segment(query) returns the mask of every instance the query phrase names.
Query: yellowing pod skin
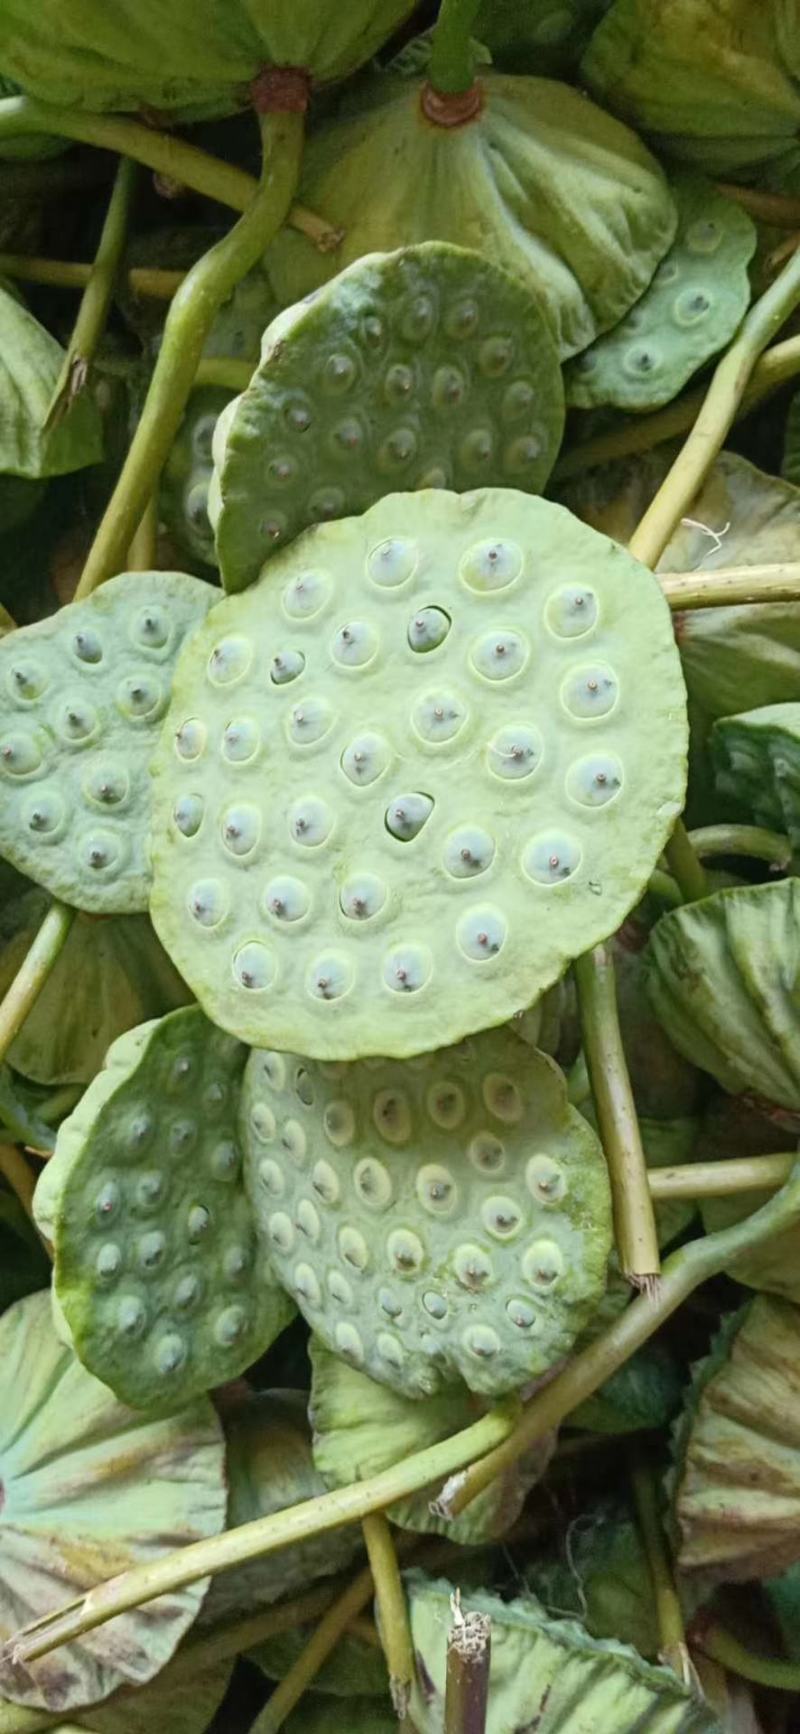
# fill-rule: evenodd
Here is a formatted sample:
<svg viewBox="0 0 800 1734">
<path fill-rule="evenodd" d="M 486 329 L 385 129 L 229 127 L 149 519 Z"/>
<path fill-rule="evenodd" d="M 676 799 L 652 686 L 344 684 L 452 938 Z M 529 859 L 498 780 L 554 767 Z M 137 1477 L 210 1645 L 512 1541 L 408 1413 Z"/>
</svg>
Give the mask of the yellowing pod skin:
<svg viewBox="0 0 800 1734">
<path fill-rule="evenodd" d="M 335 1067 L 276 1052 L 254 1051 L 248 1060 L 241 1099 L 240 1136 L 245 1149 L 245 1182 L 272 1267 L 325 1345 L 371 1377 L 414 1399 L 457 1385 L 491 1397 L 513 1391 L 545 1372 L 567 1352 L 603 1295 L 612 1236 L 609 1182 L 601 1146 L 593 1130 L 568 1103 L 564 1078 L 552 1059 L 522 1045 L 511 1031 L 498 1030 L 404 1064 L 383 1059 Z"/>
<path fill-rule="evenodd" d="M 276 1046 L 322 1058 L 417 1055 L 523 1011 L 562 974 L 569 961 L 614 930 L 638 900 L 682 806 L 686 755 L 685 695 L 669 612 L 653 576 L 622 549 L 547 501 L 510 491 L 487 490 L 460 496 L 441 491 L 389 496 L 360 517 L 320 526 L 275 556 L 257 585 L 219 603 L 181 660 L 172 703 L 153 764 L 152 919 L 162 942 L 212 1020 L 254 1046 Z"/>
</svg>

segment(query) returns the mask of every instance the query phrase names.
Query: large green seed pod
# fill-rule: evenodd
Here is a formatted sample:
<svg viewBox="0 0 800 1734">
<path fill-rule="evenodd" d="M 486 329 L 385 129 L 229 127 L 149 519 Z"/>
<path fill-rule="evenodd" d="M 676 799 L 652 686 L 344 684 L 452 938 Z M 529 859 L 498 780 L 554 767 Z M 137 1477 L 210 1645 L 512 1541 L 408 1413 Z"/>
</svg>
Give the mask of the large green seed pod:
<svg viewBox="0 0 800 1734">
<path fill-rule="evenodd" d="M 214 442 L 215 470 L 210 505 L 224 587 L 236 591 L 255 579 L 272 552 L 314 522 L 361 512 L 391 490 L 447 487 L 459 492 L 478 485 L 505 485 L 541 492 L 554 464 L 563 431 L 564 403 L 558 352 L 540 301 L 506 272 L 475 253 L 434 241 L 394 253 L 360 258 L 313 297 L 279 315 L 264 333 L 261 362 L 247 390 L 220 417 Z"/>
<path fill-rule="evenodd" d="M 653 1006 L 674 1045 L 713 1076 L 730 1093 L 751 1092 L 795 1113 L 800 1109 L 800 881 L 794 878 L 777 883 L 723 890 L 665 914 L 653 930 L 648 947 L 648 988 Z"/>
<path fill-rule="evenodd" d="M 556 1065 L 504 1030 L 406 1064 L 382 1061 L 332 1067 L 274 1053 L 254 1052 L 247 1065 L 241 1108 L 247 1187 L 275 1270 L 323 1342 L 377 1380 L 417 1398 L 463 1382 L 472 1390 L 491 1395 L 510 1391 L 539 1376 L 566 1352 L 603 1294 L 611 1239 L 609 1184 L 601 1147 L 593 1132 L 567 1102 L 565 1082 Z"/>
<path fill-rule="evenodd" d="M 186 648 L 155 760 L 152 917 L 161 940 L 211 1018 L 245 1040 L 328 1058 L 420 1053 L 522 1011 L 562 973 L 568 961 L 614 929 L 637 900 L 680 811 L 684 790 L 686 727 L 682 678 L 667 605 L 647 569 L 549 503 L 511 491 L 485 490 L 460 496 L 441 491 L 389 496 L 360 518 L 320 526 L 275 557 L 257 586 L 223 601 Z"/>
<path fill-rule="evenodd" d="M 324 1347 L 319 1339 L 311 1337 L 312 1384 L 309 1411 L 314 1433 L 313 1460 L 328 1487 L 339 1487 L 373 1476 L 473 1424 L 486 1406 L 462 1385 L 455 1386 L 419 1401 L 378 1382 Z M 503 1536 L 519 1515 L 529 1490 L 546 1471 L 557 1440 L 551 1433 L 523 1458 L 504 1471 L 456 1518 L 440 1515 L 430 1490 L 389 1505 L 386 1515 L 396 1526 L 416 1532 L 442 1534 L 460 1545 L 474 1545 Z"/>
<path fill-rule="evenodd" d="M 569 405 L 586 408 L 604 404 L 637 411 L 653 409 L 673 400 L 693 373 L 729 342 L 749 305 L 750 289 L 747 267 L 756 247 L 756 229 L 751 217 L 701 176 L 677 176 L 669 182 L 678 212 L 678 233 L 644 294 L 620 323 L 600 337 L 569 365 L 565 381 Z"/>
<path fill-rule="evenodd" d="M 349 113 L 321 128 L 305 153 L 299 196 L 345 233 L 340 248 L 326 258 L 305 238 L 284 229 L 267 251 L 267 267 L 280 302 L 294 302 L 361 255 L 433 239 L 473 248 L 518 277 L 547 306 L 563 359 L 586 347 L 602 331 L 616 324 L 644 291 L 673 238 L 677 222 L 674 204 L 660 168 L 636 136 L 566 84 L 491 73 L 481 77 L 478 102 L 458 126 L 442 120 L 441 101 L 421 81 L 380 75 L 360 89 Z"/>
<path fill-rule="evenodd" d="M 0 1479 L 4 1491 L 0 1535 L 0 1634 L 4 1640 L 99 1583 L 174 1547 L 177 1535 L 184 1544 L 218 1534 L 224 1527 L 226 1502 L 222 1429 L 208 1400 L 201 1398 L 166 1421 L 131 1413 L 80 1364 L 54 1333 L 49 1294 L 41 1293 L 19 1302 L 0 1318 Z M 165 1665 L 196 1616 L 208 1586 L 206 1578 L 135 1608 L 26 1666 L 7 1656 L 0 1667 L 0 1691 L 14 1702 L 63 1714 L 106 1697 L 119 1685 L 144 1685 Z"/>
<path fill-rule="evenodd" d="M 800 1558 L 800 1395 L 797 1372 L 800 1349 L 800 1310 L 788 1302 L 761 1295 L 726 1322 L 708 1358 L 697 1367 L 687 1406 L 676 1434 L 672 1478 L 673 1514 L 679 1542 L 677 1558 L 681 1571 L 702 1574 L 704 1582 L 746 1580 L 774 1575 Z"/>
<path fill-rule="evenodd" d="M 800 849 L 800 702 L 762 707 L 718 720 L 712 730 L 711 745 L 718 791 L 752 814 L 758 823 L 788 835 L 795 849 Z"/>
<path fill-rule="evenodd" d="M 551 1618 L 532 1595 L 507 1602 L 487 1591 L 469 1591 L 461 1596 L 461 1610 L 487 1613 L 491 1620 L 491 1654 L 486 1734 L 498 1734 L 540 1728 L 542 1734 L 586 1734 L 586 1730 L 613 1730 L 613 1734 L 718 1734 L 719 1726 L 713 1710 L 668 1668 L 650 1665 L 626 1644 L 593 1639 L 577 1621 Z M 405 1573 L 412 1637 L 418 1665 L 409 1714 L 420 1734 L 442 1734 L 448 1634 L 452 1622 L 451 1601 L 454 1585 L 425 1577 L 419 1570 Z"/>
<path fill-rule="evenodd" d="M 125 1402 L 163 1412 L 239 1373 L 265 1350 L 293 1315 L 294 1309 L 278 1286 L 257 1244 L 253 1217 L 243 1186 L 235 1119 L 246 1050 L 207 1022 L 198 1007 L 189 1007 L 134 1029 L 111 1046 L 104 1067 L 58 1134 L 55 1151 L 40 1179 L 34 1200 L 38 1222 L 55 1247 L 55 1293 L 80 1358 Z"/>
<path fill-rule="evenodd" d="M 147 848 L 151 791 L 147 765 L 169 700 L 173 670 L 180 647 L 212 606 L 216 594 L 210 585 L 180 573 L 138 572 L 116 576 L 85 600 L 5 636 L 0 645 L 0 853 L 54 896 L 91 913 L 128 913 L 147 908 L 150 878 Z"/>
</svg>

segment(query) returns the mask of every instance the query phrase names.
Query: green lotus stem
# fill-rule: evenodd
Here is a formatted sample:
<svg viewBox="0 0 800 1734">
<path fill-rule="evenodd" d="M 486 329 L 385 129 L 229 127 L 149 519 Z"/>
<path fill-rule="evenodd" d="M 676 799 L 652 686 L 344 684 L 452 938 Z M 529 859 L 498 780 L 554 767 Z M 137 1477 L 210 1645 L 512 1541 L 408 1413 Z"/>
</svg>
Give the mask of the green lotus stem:
<svg viewBox="0 0 800 1734">
<path fill-rule="evenodd" d="M 759 355 L 800 302 L 800 249 L 789 260 L 768 290 L 763 294 L 746 315 L 731 346 L 716 367 L 702 407 L 682 449 L 629 542 L 630 553 L 655 569 L 666 547 L 712 467 L 733 422 Z"/>
<path fill-rule="evenodd" d="M 75 910 L 55 901 L 47 913 L 29 950 L 0 1004 L 0 1063 L 4 1060 L 47 980 L 60 954 L 74 920 Z"/>
<path fill-rule="evenodd" d="M 705 1654 L 732 1672 L 747 1680 L 764 1686 L 792 1692 L 800 1692 L 800 1663 L 792 1662 L 754 1654 L 747 1648 L 716 1619 L 700 1619 L 691 1635 L 693 1644 Z"/>
<path fill-rule="evenodd" d="M 660 1282 L 653 1297 L 643 1293 L 634 1298 L 624 1312 L 602 1334 L 570 1360 L 526 1405 L 519 1421 L 507 1438 L 480 1462 L 473 1462 L 462 1474 L 454 1475 L 437 1499 L 437 1508 L 454 1517 L 467 1507 L 473 1499 L 564 1420 L 568 1414 L 586 1400 L 654 1334 L 700 1284 L 725 1270 L 733 1260 L 796 1223 L 800 1216 L 800 1163 L 796 1159 L 786 1183 L 774 1197 L 743 1221 L 713 1234 L 699 1237 L 673 1253 L 663 1265 Z"/>
<path fill-rule="evenodd" d="M 462 1612 L 458 1590 L 451 1602 L 452 1621 L 448 1636 L 444 1714 L 444 1734 L 485 1734 L 488 1706 L 491 1651 L 491 1620 L 489 1615 L 476 1611 Z"/>
<path fill-rule="evenodd" d="M 612 461 L 646 451 L 692 428 L 705 401 L 706 391 L 697 389 L 661 410 L 645 416 L 626 417 L 621 426 L 577 444 L 560 458 L 553 473 L 556 483 Z M 762 355 L 754 368 L 748 385 L 736 411 L 736 419 L 747 413 L 767 396 L 800 372 L 800 336 L 794 336 L 774 345 Z"/>
<path fill-rule="evenodd" d="M 352 1618 L 364 1608 L 373 1594 L 373 1574 L 368 1566 L 356 1576 L 325 1614 L 306 1646 L 275 1689 L 267 1704 L 250 1728 L 250 1734 L 277 1734 L 289 1714 L 309 1687 L 347 1629 Z"/>
<path fill-rule="evenodd" d="M 755 1191 L 778 1189 L 787 1182 L 797 1153 L 786 1153 L 688 1164 L 649 1170 L 648 1176 L 651 1195 L 654 1201 L 659 1202 L 675 1199 L 698 1199 L 730 1196 Z"/>
<path fill-rule="evenodd" d="M 618 1013 L 613 960 L 607 948 L 600 945 L 576 960 L 574 968 L 578 994 L 583 1044 L 601 1139 L 609 1170 L 617 1249 L 623 1274 L 637 1287 L 649 1288 L 660 1271 L 660 1253 L 644 1153 L 623 1046 Z"/>
<path fill-rule="evenodd" d="M 126 559 L 126 569 L 130 571 L 152 571 L 156 568 L 158 527 L 158 501 L 155 493 L 147 502 L 138 525 L 131 540 Z"/>
<path fill-rule="evenodd" d="M 708 886 L 704 868 L 693 846 L 682 820 L 678 819 L 665 850 L 666 862 L 680 890 L 683 901 L 688 902 L 699 900 L 708 894 Z"/>
<path fill-rule="evenodd" d="M 120 158 L 98 246 L 45 422 L 45 428 L 54 426 L 66 413 L 74 400 L 86 386 L 90 369 L 106 325 L 116 280 L 127 239 L 130 212 L 136 185 L 137 166 L 128 158 Z"/>
<path fill-rule="evenodd" d="M 31 1221 L 33 1221 L 33 1197 L 36 1185 L 36 1177 L 22 1153 L 15 1145 L 8 1143 L 0 1143 L 0 1172 L 19 1201 Z"/>
<path fill-rule="evenodd" d="M 648 889 L 652 894 L 673 907 L 677 907 L 684 901 L 680 889 L 675 880 L 671 875 L 661 869 L 654 869 L 648 884 Z"/>
<path fill-rule="evenodd" d="M 671 610 L 682 612 L 713 607 L 758 603 L 800 602 L 800 562 L 735 568 L 720 568 L 708 573 L 686 573 L 658 575 L 662 591 Z"/>
<path fill-rule="evenodd" d="M 166 319 L 163 337 L 143 409 L 121 474 L 100 525 L 76 591 L 77 600 L 87 596 L 103 581 L 123 569 L 126 552 L 148 499 L 156 492 L 158 479 L 182 419 L 206 338 L 219 308 L 243 276 L 256 263 L 286 215 L 297 180 L 302 150 L 304 119 L 299 113 L 278 112 L 259 117 L 263 149 L 263 168 L 257 196 L 236 225 L 191 268 L 175 296 Z"/>
<path fill-rule="evenodd" d="M 474 81 L 474 57 L 471 38 L 471 33 L 481 0 L 441 0 L 437 22 L 434 28 L 428 75 L 429 82 L 435 91 L 443 95 L 457 95 L 470 90 Z"/>
<path fill-rule="evenodd" d="M 90 279 L 93 267 L 91 263 L 54 260 L 47 257 L 8 253 L 0 253 L 0 275 L 40 285 L 84 290 Z M 140 267 L 128 270 L 127 281 L 130 292 L 139 297 L 168 300 L 173 297 L 185 276 L 186 272 Z"/>
<path fill-rule="evenodd" d="M 204 358 L 199 364 L 195 375 L 194 386 L 198 388 L 202 386 L 216 386 L 239 393 L 245 390 L 250 383 L 256 363 L 249 363 L 226 358 Z"/>
<path fill-rule="evenodd" d="M 361 1524 L 374 1586 L 379 1629 L 388 1671 L 392 1703 L 399 1722 L 403 1724 L 406 1719 L 415 1670 L 414 1657 L 406 1600 L 391 1530 L 384 1513 L 376 1512 L 365 1517 Z"/>
<path fill-rule="evenodd" d="M 447 1478 L 500 1443 L 512 1430 L 518 1405 L 508 1400 L 460 1432 L 374 1476 L 172 1552 L 151 1563 L 139 1566 L 89 1590 L 84 1596 L 37 1621 L 9 1641 L 2 1649 L 28 1663 L 122 1612 L 194 1581 L 277 1551 L 298 1542 L 362 1520 L 364 1516 Z"/>
<path fill-rule="evenodd" d="M 763 192 L 757 189 L 724 182 L 716 182 L 717 190 L 735 202 L 757 219 L 774 226 L 790 229 L 800 228 L 800 199 L 778 194 Z"/>
<path fill-rule="evenodd" d="M 689 1661 L 683 1615 L 665 1539 L 659 1507 L 657 1481 L 652 1469 L 642 1456 L 640 1451 L 635 1445 L 631 1452 L 631 1486 L 638 1525 L 646 1556 L 651 1580 L 659 1639 L 660 1657 L 687 1685 L 690 1677 Z"/>
<path fill-rule="evenodd" d="M 791 840 L 784 835 L 757 826 L 730 824 L 719 824 L 696 829 L 688 834 L 695 853 L 702 859 L 717 856 L 741 856 L 751 859 L 762 860 L 777 868 L 786 869 L 792 860 L 793 850 Z"/>
</svg>

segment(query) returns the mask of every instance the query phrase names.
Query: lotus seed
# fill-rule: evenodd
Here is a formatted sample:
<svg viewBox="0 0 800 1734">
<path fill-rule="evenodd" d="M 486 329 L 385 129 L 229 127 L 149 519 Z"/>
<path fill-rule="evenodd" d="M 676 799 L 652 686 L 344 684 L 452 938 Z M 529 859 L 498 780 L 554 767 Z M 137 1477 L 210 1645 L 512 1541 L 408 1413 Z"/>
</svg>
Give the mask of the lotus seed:
<svg viewBox="0 0 800 1734">
<path fill-rule="evenodd" d="M 311 1243 L 316 1244 L 319 1240 L 321 1232 L 321 1223 L 319 1215 L 311 1200 L 304 1198 L 299 1201 L 296 1214 L 297 1227 Z"/>
<path fill-rule="evenodd" d="M 106 1242 L 98 1251 L 95 1262 L 95 1268 L 98 1278 L 104 1282 L 111 1282 L 118 1274 L 122 1267 L 122 1250 L 115 1242 Z"/>
<path fill-rule="evenodd" d="M 338 1202 L 340 1194 L 340 1185 L 338 1176 L 331 1164 L 321 1159 L 315 1163 L 311 1173 L 311 1183 L 315 1192 L 323 1204 L 331 1206 Z"/>
<path fill-rule="evenodd" d="M 416 1194 L 424 1209 L 435 1215 L 449 1215 L 456 1207 L 458 1200 L 458 1190 L 452 1175 L 448 1169 L 439 1164 L 432 1163 L 421 1166 L 416 1179 Z"/>
<path fill-rule="evenodd" d="M 390 1173 L 384 1165 L 371 1157 L 364 1157 L 356 1164 L 353 1174 L 353 1181 L 355 1189 L 364 1204 L 373 1209 L 382 1210 L 388 1206 L 393 1196 L 393 1188 Z"/>
<path fill-rule="evenodd" d="M 453 1266 L 456 1277 L 461 1286 L 474 1293 L 480 1292 L 492 1283 L 494 1276 L 494 1268 L 489 1254 L 477 1244 L 466 1243 L 456 1248 L 453 1259 Z"/>
<path fill-rule="evenodd" d="M 479 1172 L 495 1174 L 501 1172 L 505 1165 L 506 1157 L 505 1145 L 493 1134 L 485 1130 L 476 1134 L 470 1141 L 467 1152 L 470 1160 Z"/>
<path fill-rule="evenodd" d="M 385 818 L 386 827 L 390 834 L 403 842 L 412 840 L 418 835 L 429 818 L 434 806 L 433 799 L 428 795 L 421 792 L 398 796 L 387 808 Z"/>
<path fill-rule="evenodd" d="M 382 1137 L 390 1143 L 399 1144 L 406 1142 L 411 1135 L 412 1123 L 410 1107 L 407 1098 L 397 1091 L 391 1090 L 383 1090 L 376 1095 L 373 1105 L 373 1118 L 375 1126 Z"/>
<path fill-rule="evenodd" d="M 294 1266 L 293 1277 L 293 1286 L 295 1291 L 305 1304 L 312 1308 L 320 1307 L 322 1297 L 320 1284 L 312 1267 L 306 1263 L 302 1262 Z"/>
<path fill-rule="evenodd" d="M 98 635 L 93 629 L 86 627 L 76 633 L 72 641 L 72 647 L 77 658 L 84 663 L 95 665 L 101 662 L 103 654 L 102 645 Z"/>
<path fill-rule="evenodd" d="M 425 1252 L 422 1242 L 416 1234 L 406 1229 L 397 1229 L 389 1234 L 386 1245 L 389 1261 L 399 1276 L 411 1276 L 421 1269 L 425 1259 Z"/>
<path fill-rule="evenodd" d="M 326 1285 L 331 1298 L 341 1307 L 348 1309 L 352 1309 L 354 1302 L 353 1290 L 351 1284 L 341 1271 L 332 1268 L 327 1274 Z"/>
<path fill-rule="evenodd" d="M 524 1278 L 535 1288 L 546 1291 L 554 1287 L 563 1271 L 564 1261 L 562 1252 L 554 1241 L 545 1239 L 534 1242 L 526 1251 L 522 1260 L 521 1268 Z"/>
</svg>

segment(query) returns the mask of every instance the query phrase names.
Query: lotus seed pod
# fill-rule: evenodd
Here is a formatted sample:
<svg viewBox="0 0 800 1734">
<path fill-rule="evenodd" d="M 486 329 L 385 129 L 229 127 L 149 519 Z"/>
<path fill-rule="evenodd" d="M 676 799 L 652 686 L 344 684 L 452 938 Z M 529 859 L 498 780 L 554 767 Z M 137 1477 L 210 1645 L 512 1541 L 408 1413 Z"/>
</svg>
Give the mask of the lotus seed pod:
<svg viewBox="0 0 800 1734">
<path fill-rule="evenodd" d="M 271 553 L 316 521 L 359 513 L 393 490 L 444 487 L 458 491 L 493 483 L 539 493 L 555 461 L 563 430 L 563 390 L 558 354 L 541 302 L 506 272 L 477 253 L 435 242 L 360 258 L 308 302 L 281 313 L 264 334 L 261 362 L 249 386 L 220 425 L 215 444 L 215 485 L 210 502 L 225 589 L 238 590 L 254 580 Z M 448 617 L 429 609 L 408 624 L 411 647 L 420 652 L 436 649 L 450 629 Z"/>
<path fill-rule="evenodd" d="M 309 1410 L 314 1432 L 313 1459 L 328 1488 L 340 1487 L 370 1477 L 468 1427 L 476 1418 L 476 1399 L 462 1384 L 420 1401 L 384 1386 L 330 1351 L 312 1335 L 310 1347 L 312 1382 Z M 519 1516 L 529 1490 L 546 1472 L 557 1438 L 551 1433 L 523 1458 L 504 1471 L 456 1518 L 439 1516 L 431 1490 L 394 1503 L 385 1511 L 392 1524 L 417 1533 L 441 1533 L 460 1545 L 481 1544 L 504 1534 Z"/>
<path fill-rule="evenodd" d="M 147 908 L 150 877 L 147 845 L 150 805 L 149 759 L 167 706 L 177 652 L 216 599 L 212 587 L 184 574 L 135 572 L 111 579 L 89 597 L 0 640 L 0 850 L 5 858 L 58 899 L 96 914 L 128 913 Z"/>
<path fill-rule="evenodd" d="M 360 518 L 319 526 L 275 557 L 259 584 L 222 602 L 187 648 L 155 761 L 152 917 L 165 947 L 213 1021 L 256 1046 L 289 1048 L 321 1058 L 417 1054 L 514 1015 L 560 977 L 568 961 L 614 929 L 638 899 L 683 802 L 686 742 L 684 694 L 668 608 L 647 569 L 546 501 L 502 489 L 459 496 L 444 492 L 389 496 Z M 421 652 L 409 640 L 409 626 L 430 606 L 447 616 L 451 626 L 437 648 Z"/>
<path fill-rule="evenodd" d="M 217 567 L 214 536 L 209 517 L 209 491 L 213 472 L 212 457 L 212 442 L 218 418 L 232 400 L 233 393 L 214 387 L 202 387 L 193 392 L 163 472 L 159 501 L 160 516 L 180 556 L 204 569 Z"/>
<path fill-rule="evenodd" d="M 673 199 L 658 164 L 635 135 L 566 84 L 487 72 L 480 77 L 480 101 L 460 125 L 437 124 L 436 101 L 421 80 L 382 75 L 364 83 L 343 116 L 321 127 L 305 151 L 299 197 L 345 233 L 341 247 L 326 257 L 304 236 L 282 230 L 266 253 L 267 270 L 282 304 L 298 300 L 362 255 L 435 239 L 473 247 L 518 278 L 538 301 L 545 300 L 562 360 L 584 348 L 601 332 L 616 324 L 643 293 L 674 236 L 677 220 Z"/>
<path fill-rule="evenodd" d="M 223 1392 L 220 1401 L 226 1436 L 229 1495 L 228 1528 L 234 1528 L 321 1495 L 328 1490 L 325 1481 L 314 1465 L 304 1394 L 298 1391 L 268 1391 L 245 1394 L 236 1391 L 230 1396 Z M 330 1531 L 222 1573 L 213 1580 L 202 1614 L 203 1625 L 240 1617 L 279 1598 L 296 1594 L 318 1579 L 347 1568 L 363 1546 L 359 1526 Z"/>
<path fill-rule="evenodd" d="M 750 813 L 758 824 L 788 835 L 795 850 L 800 849 L 800 702 L 762 707 L 718 720 L 714 726 L 711 739 L 717 791 Z"/>
<path fill-rule="evenodd" d="M 411 1397 L 431 1396 L 463 1381 L 471 1390 L 493 1396 L 516 1389 L 564 1355 L 603 1294 L 611 1238 L 608 1178 L 599 1141 L 566 1099 L 564 1079 L 554 1063 L 501 1030 L 406 1065 L 382 1060 L 335 1067 L 277 1053 L 254 1052 L 246 1069 L 241 1109 L 246 1181 L 264 1244 L 269 1247 L 275 1271 L 325 1345 L 373 1378 Z"/>
<path fill-rule="evenodd" d="M 718 891 L 696 903 L 672 910 L 658 922 L 649 939 L 647 962 L 648 989 L 654 1009 L 675 1046 L 711 1074 L 730 1093 L 750 1092 L 796 1115 L 800 1108 L 800 1031 L 797 1014 L 800 987 L 800 881 L 791 880 Z"/>
<path fill-rule="evenodd" d="M 42 1619 L 102 1581 L 170 1550 L 178 1534 L 185 1545 L 218 1534 L 226 1524 L 223 1432 L 209 1401 L 202 1397 L 165 1421 L 133 1414 L 84 1369 L 54 1334 L 47 1292 L 19 1301 L 0 1318 L 0 1476 L 3 1488 L 3 1519 L 0 1540 L 0 1636 L 7 1641 L 31 1621 Z M 64 1714 L 107 1697 L 118 1685 L 144 1685 L 165 1666 L 196 1616 L 209 1583 L 206 1578 L 131 1610 L 64 1647 L 24 1665 L 6 1651 L 0 1669 L 2 1694 L 17 1704 Z M 146 1499 L 135 1494 L 146 1483 Z"/>
<path fill-rule="evenodd" d="M 643 295 L 617 326 L 604 334 L 570 364 L 565 381 L 569 405 L 584 408 L 605 404 L 633 411 L 653 409 L 671 401 L 696 370 L 730 342 L 749 304 L 750 288 L 747 267 L 756 247 L 756 227 L 747 213 L 700 176 L 676 176 L 670 184 L 678 213 L 677 235 Z"/>
<path fill-rule="evenodd" d="M 585 1730 L 613 1730 L 615 1734 L 718 1734 L 719 1725 L 714 1711 L 669 1668 L 648 1664 L 628 1644 L 593 1639 L 578 1621 L 551 1618 L 532 1595 L 508 1601 L 481 1589 L 461 1594 L 461 1610 L 483 1612 L 491 1618 L 491 1653 L 486 1734 L 533 1728 L 540 1717 L 541 1734 L 585 1734 Z M 450 1582 L 429 1579 L 419 1570 L 404 1573 L 417 1671 L 408 1712 L 419 1734 L 442 1734 L 448 1633 L 452 1621 L 451 1604 L 454 1588 Z"/>
<path fill-rule="evenodd" d="M 26 1078 L 43 1085 L 89 1083 L 95 1077 L 112 1042 L 133 1026 L 186 1004 L 191 995 L 158 941 L 146 916 L 109 917 L 100 923 L 80 913 L 74 920 L 62 950 L 33 1007 L 9 1051 L 9 1063 Z M 8 901 L 0 914 L 0 997 L 4 995 L 28 952 L 47 909 L 47 896 L 21 880 L 22 892 Z"/>
<path fill-rule="evenodd" d="M 725 1322 L 708 1358 L 699 1364 L 675 1438 L 672 1483 L 673 1519 L 678 1541 L 677 1562 L 682 1572 L 701 1574 L 702 1583 L 735 1582 L 773 1575 L 800 1559 L 800 1398 L 796 1373 L 800 1348 L 800 1310 L 786 1301 L 760 1295 Z"/>
<path fill-rule="evenodd" d="M 153 1411 L 171 1410 L 195 1394 L 236 1376 L 265 1350 L 293 1316 L 294 1309 L 274 1281 L 269 1262 L 258 1245 L 251 1210 L 243 1187 L 241 1150 L 236 1129 L 239 1088 L 246 1056 L 243 1047 L 216 1029 L 194 1005 L 137 1027 L 114 1043 L 99 1074 L 58 1132 L 55 1151 L 36 1188 L 36 1221 L 55 1246 L 55 1291 L 80 1359 L 126 1403 Z"/>
</svg>

